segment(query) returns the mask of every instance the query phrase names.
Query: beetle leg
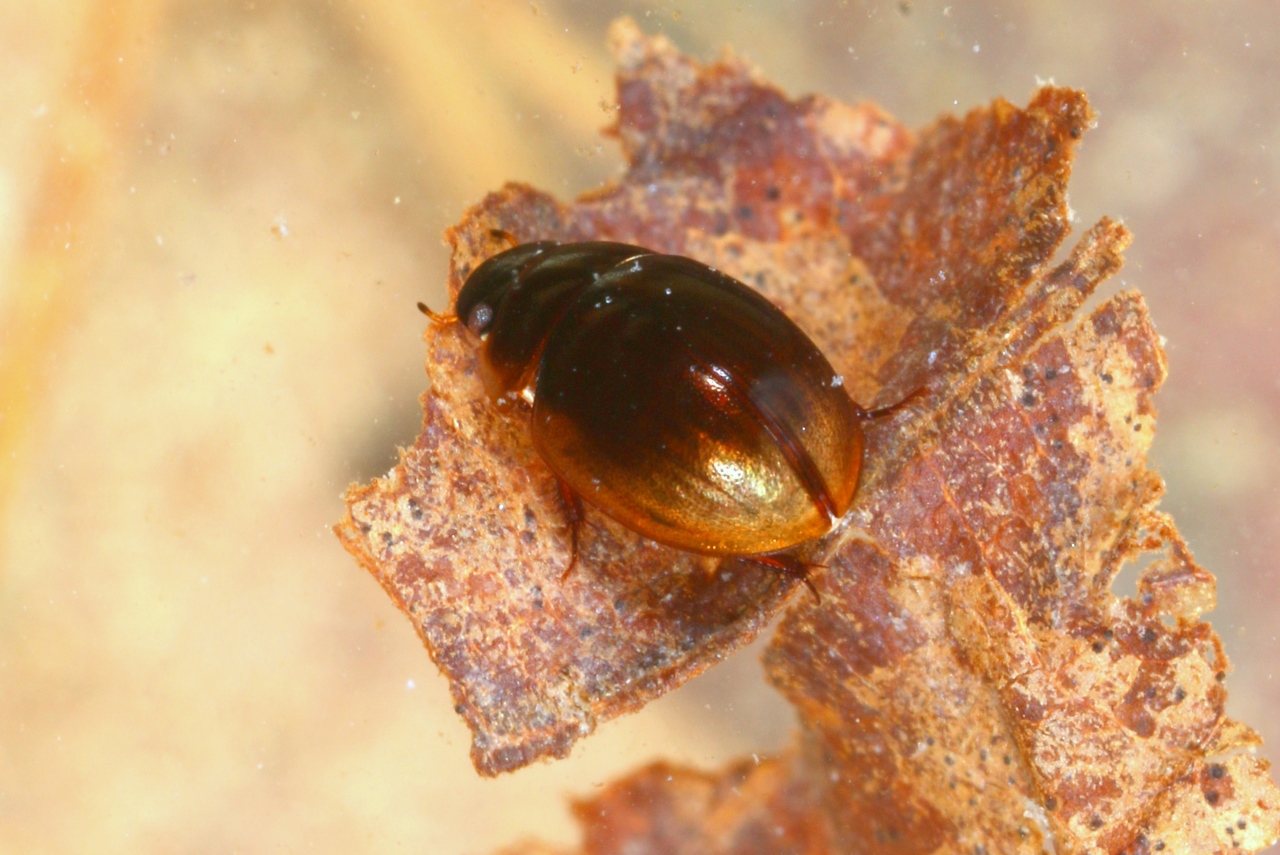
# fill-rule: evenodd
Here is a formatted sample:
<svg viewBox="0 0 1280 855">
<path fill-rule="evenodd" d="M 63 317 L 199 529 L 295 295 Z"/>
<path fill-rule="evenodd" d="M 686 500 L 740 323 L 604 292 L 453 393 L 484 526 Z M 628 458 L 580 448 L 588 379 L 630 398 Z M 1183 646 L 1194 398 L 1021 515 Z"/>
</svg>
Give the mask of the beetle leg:
<svg viewBox="0 0 1280 855">
<path fill-rule="evenodd" d="M 854 406 L 858 409 L 860 418 L 867 420 L 877 419 L 894 414 L 898 411 L 922 396 L 928 391 L 928 387 L 923 385 L 918 388 L 894 404 L 868 411 L 863 409 L 855 402 Z"/>
<path fill-rule="evenodd" d="M 520 241 L 510 232 L 504 229 L 498 228 L 490 228 L 489 235 L 492 239 L 504 241 L 509 244 L 509 248 L 513 248 L 519 245 Z"/>
<path fill-rule="evenodd" d="M 562 574 L 562 581 L 569 576 L 576 565 L 578 558 L 579 527 L 585 517 L 581 498 L 563 480 L 556 478 L 557 490 L 569 530 L 571 554 L 570 562 Z"/>
<path fill-rule="evenodd" d="M 814 597 L 816 602 L 820 605 L 822 599 L 810 576 L 810 571 L 825 566 L 804 562 L 789 553 L 774 553 L 761 555 L 741 556 L 742 560 L 748 561 L 778 571 L 784 575 L 793 579 L 797 579 L 807 587 Z"/>
</svg>

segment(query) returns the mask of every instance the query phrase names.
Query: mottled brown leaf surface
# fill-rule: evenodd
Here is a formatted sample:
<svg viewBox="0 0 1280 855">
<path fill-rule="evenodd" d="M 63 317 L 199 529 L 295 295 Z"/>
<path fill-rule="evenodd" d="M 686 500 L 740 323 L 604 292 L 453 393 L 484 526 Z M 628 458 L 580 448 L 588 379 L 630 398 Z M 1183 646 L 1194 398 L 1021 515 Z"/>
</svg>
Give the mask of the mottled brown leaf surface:
<svg viewBox="0 0 1280 855">
<path fill-rule="evenodd" d="M 1153 509 L 1162 487 L 1143 463 L 1152 435 L 1151 395 L 1163 377 L 1163 358 L 1139 296 L 1120 294 L 1068 328 L 1002 351 L 993 369 L 960 384 L 906 463 L 880 469 L 833 560 L 827 583 L 839 606 L 813 609 L 801 603 L 783 624 L 767 657 L 771 678 L 801 710 L 811 780 L 822 781 L 840 851 L 1145 851 L 1193 832 L 1198 846 L 1171 851 L 1218 851 L 1238 842 L 1256 850 L 1275 837 L 1277 802 L 1263 763 L 1238 754 L 1230 771 L 1221 757 L 1246 746 L 1254 737 L 1223 716 L 1225 658 L 1217 638 L 1197 616 L 1213 602 L 1213 578 L 1195 565 L 1170 521 Z M 1140 577 L 1137 600 L 1113 598 L 1111 584 L 1122 564 L 1144 551 L 1157 554 Z M 1191 830 L 1184 818 L 1202 814 L 1206 824 Z M 1220 778 L 1206 779 L 1205 768 L 1219 768 Z"/>
<path fill-rule="evenodd" d="M 704 774 L 659 762 L 607 788 L 600 797 L 575 804 L 575 813 L 585 830 L 585 851 L 610 855 L 637 852 L 689 853 L 736 852 L 805 853 L 830 849 L 829 830 L 817 799 L 819 792 L 793 758 L 742 761 L 718 774 Z"/>
<path fill-rule="evenodd" d="M 622 181 L 568 205 L 519 185 L 489 196 L 452 231 L 451 293 L 479 261 L 501 248 L 488 233 L 498 227 L 522 240 L 608 238 L 693 256 L 762 289 L 813 336 L 865 406 L 925 390 L 901 413 L 872 425 L 862 490 L 846 526 L 810 551 L 830 568 L 816 577 L 824 599 L 796 598 L 766 658 L 771 679 L 799 709 L 804 732 L 788 756 L 708 774 L 654 765 L 578 806 L 589 852 L 1029 852 L 1256 851 L 1278 836 L 1277 794 L 1247 728 L 1224 718 L 1226 656 L 1201 614 L 1214 605 L 1214 579 L 1195 564 L 1169 519 L 1155 510 L 1162 483 L 1145 465 L 1164 357 L 1140 296 L 1124 292 L 1077 319 L 1083 301 L 1119 266 L 1128 231 L 1107 219 L 1095 225 L 1061 263 L 1050 262 L 1069 230 L 1065 186 L 1076 143 L 1093 120 L 1082 93 L 1046 87 L 1022 110 L 1003 101 L 912 134 L 872 105 L 849 107 L 815 96 L 792 102 L 733 58 L 701 67 L 624 21 L 611 34 L 620 65 L 617 133 L 631 166 Z M 473 761 L 487 775 L 564 753 L 601 720 L 637 708 L 751 639 L 785 604 L 795 585 L 752 564 L 706 560 L 650 544 L 589 510 L 579 566 L 562 582 L 569 551 L 551 475 L 532 450 L 523 412 L 496 410 L 480 389 L 474 341 L 456 326 L 429 329 L 423 434 L 387 478 L 351 490 L 339 537 L 414 621 L 474 734 Z M 1144 560 L 1135 597 L 1116 599 L 1110 588 L 1121 566 Z"/>
</svg>

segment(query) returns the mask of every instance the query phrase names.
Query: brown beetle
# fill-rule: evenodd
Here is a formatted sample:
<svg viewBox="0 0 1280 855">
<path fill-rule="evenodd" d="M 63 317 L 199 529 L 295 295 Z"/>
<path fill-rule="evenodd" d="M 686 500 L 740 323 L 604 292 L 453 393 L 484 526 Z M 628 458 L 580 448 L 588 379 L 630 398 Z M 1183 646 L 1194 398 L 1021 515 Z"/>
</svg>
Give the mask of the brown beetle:
<svg viewBox="0 0 1280 855">
<path fill-rule="evenodd" d="M 696 261 L 625 244 L 537 242 L 515 246 L 485 261 L 470 274 L 456 299 L 455 316 L 484 341 L 480 369 L 488 393 L 496 399 L 526 395 L 532 385 L 532 441 L 560 482 L 570 516 L 575 561 L 581 498 L 642 536 L 682 550 L 716 556 L 744 556 L 808 580 L 804 565 L 778 552 L 823 535 L 846 513 L 856 492 L 864 445 L 861 421 L 874 416 L 850 400 L 834 370 L 812 341 L 780 310 L 751 288 Z"/>
</svg>

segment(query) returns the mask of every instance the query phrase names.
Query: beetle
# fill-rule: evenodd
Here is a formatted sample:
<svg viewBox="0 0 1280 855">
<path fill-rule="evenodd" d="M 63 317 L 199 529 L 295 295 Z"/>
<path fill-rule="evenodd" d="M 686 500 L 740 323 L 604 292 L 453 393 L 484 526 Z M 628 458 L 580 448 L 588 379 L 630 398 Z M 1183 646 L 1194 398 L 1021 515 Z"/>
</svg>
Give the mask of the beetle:
<svg viewBox="0 0 1280 855">
<path fill-rule="evenodd" d="M 719 557 L 743 557 L 799 577 L 812 589 L 807 566 L 782 552 L 828 533 L 847 511 L 855 497 L 864 449 L 863 423 L 901 405 L 867 412 L 850 398 L 829 362 L 803 331 L 770 301 L 738 280 L 694 260 L 622 243 L 541 241 L 516 245 L 487 259 L 472 271 L 456 297 L 453 317 L 436 315 L 420 302 L 419 308 L 436 322 L 461 322 L 481 340 L 480 374 L 493 400 L 530 399 L 533 446 L 555 475 L 569 516 L 573 567 L 583 500 L 641 536 L 681 550 Z"/>
</svg>

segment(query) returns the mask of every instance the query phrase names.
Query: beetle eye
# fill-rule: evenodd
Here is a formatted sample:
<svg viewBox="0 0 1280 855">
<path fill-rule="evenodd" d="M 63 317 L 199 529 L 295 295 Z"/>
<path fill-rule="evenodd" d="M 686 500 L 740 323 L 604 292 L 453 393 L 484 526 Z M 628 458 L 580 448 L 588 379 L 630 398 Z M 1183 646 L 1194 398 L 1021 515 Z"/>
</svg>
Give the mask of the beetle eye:
<svg viewBox="0 0 1280 855">
<path fill-rule="evenodd" d="M 477 304 L 469 311 L 466 323 L 467 327 L 476 335 L 483 335 L 487 330 L 493 318 L 494 313 L 492 307 L 486 303 L 482 302 Z"/>
</svg>

